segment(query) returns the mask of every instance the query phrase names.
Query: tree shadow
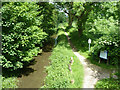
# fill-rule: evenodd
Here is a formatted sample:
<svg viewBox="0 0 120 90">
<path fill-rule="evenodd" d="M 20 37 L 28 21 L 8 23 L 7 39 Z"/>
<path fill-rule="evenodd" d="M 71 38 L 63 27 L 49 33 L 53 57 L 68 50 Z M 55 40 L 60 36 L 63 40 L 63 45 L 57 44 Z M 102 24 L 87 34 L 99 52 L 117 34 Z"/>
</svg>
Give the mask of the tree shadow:
<svg viewBox="0 0 120 90">
<path fill-rule="evenodd" d="M 88 51 L 88 41 L 89 37 L 88 36 L 83 34 L 79 37 L 78 32 L 78 31 L 77 31 L 70 32 L 70 36 L 69 34 L 70 39 L 73 44 L 77 49 L 77 51 L 81 51 L 84 52 Z"/>
<path fill-rule="evenodd" d="M 47 41 L 45 41 L 43 45 L 45 47 L 42 48 L 43 52 L 52 52 L 55 42 L 55 38 L 54 40 L 55 37 L 48 37 Z"/>
<path fill-rule="evenodd" d="M 9 70 L 4 68 L 2 70 L 2 75 L 5 77 L 22 77 L 22 75 L 27 76 L 35 71 L 34 69 L 29 66 L 34 65 L 35 65 L 37 61 L 36 62 L 34 58 L 33 60 L 30 61 L 30 63 L 25 63 L 23 67 L 23 68 L 12 71 Z"/>
</svg>

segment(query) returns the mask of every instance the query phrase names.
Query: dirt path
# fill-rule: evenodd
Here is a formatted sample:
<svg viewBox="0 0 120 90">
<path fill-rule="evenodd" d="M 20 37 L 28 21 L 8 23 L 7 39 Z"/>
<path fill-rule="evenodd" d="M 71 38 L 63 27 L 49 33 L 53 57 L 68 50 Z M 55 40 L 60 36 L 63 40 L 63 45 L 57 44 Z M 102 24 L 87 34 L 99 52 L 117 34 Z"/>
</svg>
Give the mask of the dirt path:
<svg viewBox="0 0 120 90">
<path fill-rule="evenodd" d="M 65 32 L 66 35 L 70 44 L 70 46 L 71 46 L 74 53 L 79 59 L 84 68 L 84 75 L 83 88 L 94 88 L 94 86 L 98 80 L 105 78 L 109 78 L 110 77 L 110 73 L 114 72 L 112 70 L 104 69 L 98 66 L 94 65 L 89 62 L 89 60 L 88 60 L 77 52 L 77 51 L 71 42 L 69 38 L 67 33 Z"/>
<path fill-rule="evenodd" d="M 51 52 L 43 52 L 42 55 L 37 55 L 39 56 L 35 57 L 35 62 L 37 63 L 28 67 L 29 71 L 28 69 L 27 71 L 24 71 L 27 72 L 28 71 L 29 72 L 30 69 L 31 70 L 33 71 L 29 74 L 27 75 L 22 75 L 22 77 L 18 79 L 20 80 L 19 84 L 19 88 L 41 88 L 39 87 L 43 86 L 44 82 L 44 80 L 47 74 L 46 75 L 45 68 L 44 67 L 49 65 L 49 60 L 48 59 L 51 54 Z"/>
</svg>

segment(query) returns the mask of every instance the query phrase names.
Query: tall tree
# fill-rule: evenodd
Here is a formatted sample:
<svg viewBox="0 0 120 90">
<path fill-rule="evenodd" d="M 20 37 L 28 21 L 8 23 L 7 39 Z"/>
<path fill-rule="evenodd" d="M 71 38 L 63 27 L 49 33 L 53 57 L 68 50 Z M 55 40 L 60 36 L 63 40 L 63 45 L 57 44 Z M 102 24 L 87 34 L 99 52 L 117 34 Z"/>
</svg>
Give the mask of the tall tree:
<svg viewBox="0 0 120 90">
<path fill-rule="evenodd" d="M 41 23 L 42 21 L 41 25 L 41 29 L 42 27 L 43 31 L 50 35 L 52 35 L 54 31 L 53 30 L 54 26 L 55 27 L 54 21 L 53 18 L 54 20 L 53 16 L 53 12 L 55 8 L 53 4 L 48 2 L 39 2 L 38 4 L 40 8 L 39 11 L 42 12 L 38 15 L 41 16 L 42 16 Z"/>
<path fill-rule="evenodd" d="M 39 18 L 42 18 L 41 16 L 39 17 L 38 16 L 40 12 L 38 12 L 39 7 L 36 3 L 30 2 L 32 3 L 24 2 L 12 2 L 8 3 L 5 3 L 2 8 L 2 30 L 3 28 L 2 35 L 2 43 L 2 61 L 0 61 L 1 64 L 2 62 L 2 67 L 5 68 L 7 68 L 9 70 L 16 70 L 23 67 L 24 64 L 30 62 L 33 58 L 34 55 L 35 57 L 38 53 L 41 46 L 42 48 L 42 45 L 45 38 L 46 40 L 47 35 L 44 31 L 43 33 L 43 29 L 40 28 L 40 23 Z"/>
<path fill-rule="evenodd" d="M 74 11 L 74 16 L 76 17 L 77 21 L 78 31 L 80 36 L 82 33 L 84 29 L 85 31 L 85 24 L 88 18 L 90 13 L 94 8 L 95 2 L 84 3 L 82 2 L 80 3 L 74 3 L 74 8 L 75 6 Z"/>
<path fill-rule="evenodd" d="M 70 28 L 72 25 L 72 23 L 74 19 L 73 10 L 73 2 L 61 2 L 63 3 L 58 2 L 55 4 L 58 9 L 62 11 L 68 15 L 68 24 Z"/>
</svg>

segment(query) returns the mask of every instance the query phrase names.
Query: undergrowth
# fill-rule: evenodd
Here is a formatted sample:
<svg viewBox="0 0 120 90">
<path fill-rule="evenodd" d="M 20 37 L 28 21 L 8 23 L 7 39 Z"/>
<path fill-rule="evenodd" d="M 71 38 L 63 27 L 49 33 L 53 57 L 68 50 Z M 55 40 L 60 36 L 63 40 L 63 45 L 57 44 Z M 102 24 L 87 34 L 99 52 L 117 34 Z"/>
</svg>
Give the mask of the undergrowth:
<svg viewBox="0 0 120 90">
<path fill-rule="evenodd" d="M 112 89 L 116 90 L 120 90 L 120 84 L 119 86 L 120 81 L 118 79 L 108 78 L 109 79 L 104 79 L 100 80 L 96 83 L 95 88 L 103 88 L 104 90 L 107 89 L 114 90 Z"/>
<path fill-rule="evenodd" d="M 18 88 L 17 84 L 18 82 L 17 78 L 16 77 L 12 77 L 4 78 L 6 77 L 1 77 L 2 82 L 1 86 L 2 84 L 2 87 L 0 87 L 0 90 L 2 90 L 2 88 Z"/>
</svg>

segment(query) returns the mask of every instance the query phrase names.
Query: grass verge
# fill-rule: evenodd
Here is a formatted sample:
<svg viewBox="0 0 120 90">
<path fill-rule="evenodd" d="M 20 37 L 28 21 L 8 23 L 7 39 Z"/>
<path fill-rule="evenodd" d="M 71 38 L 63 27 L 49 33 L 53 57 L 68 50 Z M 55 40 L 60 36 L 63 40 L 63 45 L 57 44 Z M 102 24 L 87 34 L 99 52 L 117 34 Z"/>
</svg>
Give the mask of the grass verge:
<svg viewBox="0 0 120 90">
<path fill-rule="evenodd" d="M 52 55 L 50 57 L 51 62 L 50 66 L 46 67 L 47 72 L 48 74 L 45 80 L 45 85 L 41 88 L 82 88 L 83 76 L 84 76 L 83 72 L 83 68 L 81 64 L 80 63 L 79 59 L 76 57 L 72 51 L 72 50 L 69 44 L 68 43 L 67 39 L 63 31 L 60 31 L 58 34 L 58 42 L 57 46 L 53 49 Z M 71 65 L 72 70 L 72 74 L 69 70 L 69 67 L 67 66 L 71 63 L 69 63 L 71 59 L 72 56 L 74 61 L 72 67 Z M 73 82 L 75 83 L 72 83 Z"/>
</svg>

